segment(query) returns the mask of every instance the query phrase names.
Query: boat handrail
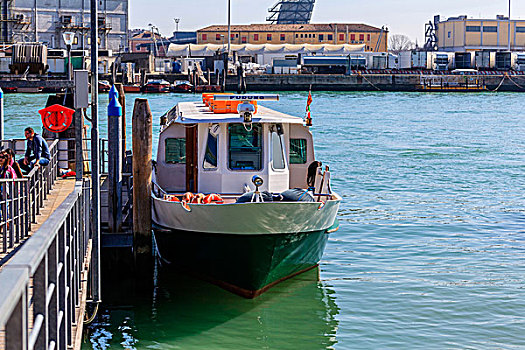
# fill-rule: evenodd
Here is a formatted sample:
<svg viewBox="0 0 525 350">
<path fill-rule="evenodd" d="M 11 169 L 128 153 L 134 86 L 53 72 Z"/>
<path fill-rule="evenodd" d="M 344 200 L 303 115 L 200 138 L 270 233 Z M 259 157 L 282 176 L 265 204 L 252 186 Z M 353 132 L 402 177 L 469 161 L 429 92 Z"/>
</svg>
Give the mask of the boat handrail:
<svg viewBox="0 0 525 350">
<path fill-rule="evenodd" d="M 154 188 L 156 187 L 159 191 L 159 193 L 161 193 L 165 195 L 169 194 L 159 186 L 161 185 L 159 185 L 153 180 L 151 181 L 153 186 L 152 192 L 155 193 Z"/>
</svg>

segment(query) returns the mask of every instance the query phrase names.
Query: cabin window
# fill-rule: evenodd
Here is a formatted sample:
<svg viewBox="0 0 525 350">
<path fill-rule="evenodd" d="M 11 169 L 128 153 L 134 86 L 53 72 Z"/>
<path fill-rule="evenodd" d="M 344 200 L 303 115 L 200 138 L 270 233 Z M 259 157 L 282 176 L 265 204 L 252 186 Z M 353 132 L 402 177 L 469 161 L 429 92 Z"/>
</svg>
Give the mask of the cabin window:
<svg viewBox="0 0 525 350">
<path fill-rule="evenodd" d="M 165 141 L 165 162 L 171 164 L 186 164 L 186 138 L 167 138 Z"/>
<path fill-rule="evenodd" d="M 290 164 L 306 164 L 307 162 L 307 140 L 305 139 L 290 139 Z"/>
<path fill-rule="evenodd" d="M 209 129 L 207 143 L 204 158 L 203 169 L 217 169 L 218 141 L 218 125 L 214 126 Z"/>
<path fill-rule="evenodd" d="M 234 124 L 230 124 L 228 128 L 229 134 L 229 168 L 232 170 L 262 170 L 262 128 L 261 124 L 253 124 L 248 126 L 238 123 Z"/>
<path fill-rule="evenodd" d="M 283 151 L 282 139 L 281 137 L 277 132 L 273 131 L 271 134 L 272 150 L 272 165 L 273 169 L 275 169 L 280 170 L 285 169 L 285 161 Z"/>
</svg>

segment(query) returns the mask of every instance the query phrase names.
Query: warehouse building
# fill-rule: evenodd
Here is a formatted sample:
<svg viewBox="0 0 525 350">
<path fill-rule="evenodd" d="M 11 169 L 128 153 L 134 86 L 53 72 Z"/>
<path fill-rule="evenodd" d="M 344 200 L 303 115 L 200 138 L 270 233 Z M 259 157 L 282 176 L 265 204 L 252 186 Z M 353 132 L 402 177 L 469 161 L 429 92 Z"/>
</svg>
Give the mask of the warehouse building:
<svg viewBox="0 0 525 350">
<path fill-rule="evenodd" d="M 384 28 L 378 28 L 364 24 L 267 24 L 231 25 L 231 44 L 336 44 L 365 44 L 365 51 L 385 52 L 388 48 L 388 29 Z M 213 25 L 197 31 L 197 44 L 228 44 L 228 26 L 224 25 Z"/>
<path fill-rule="evenodd" d="M 511 51 L 525 51 L 525 20 L 510 20 L 504 16 L 498 16 L 494 19 L 472 19 L 465 16 L 453 17 L 443 21 L 437 15 L 434 22 L 436 28 L 437 46 L 439 51 L 450 51 L 461 52 L 487 50 L 491 51 L 508 50 L 510 45 Z"/>
<path fill-rule="evenodd" d="M 90 0 L 48 0 L 44 1 L 26 0 L 0 0 L 0 12 L 1 16 L 0 31 L 0 44 L 8 44 L 18 42 L 42 42 L 50 48 L 66 48 L 61 35 L 65 32 L 72 32 L 76 33 L 72 49 L 88 49 L 90 45 Z M 101 49 L 119 51 L 127 48 L 129 19 L 128 12 L 128 0 L 99 0 L 99 43 Z"/>
</svg>

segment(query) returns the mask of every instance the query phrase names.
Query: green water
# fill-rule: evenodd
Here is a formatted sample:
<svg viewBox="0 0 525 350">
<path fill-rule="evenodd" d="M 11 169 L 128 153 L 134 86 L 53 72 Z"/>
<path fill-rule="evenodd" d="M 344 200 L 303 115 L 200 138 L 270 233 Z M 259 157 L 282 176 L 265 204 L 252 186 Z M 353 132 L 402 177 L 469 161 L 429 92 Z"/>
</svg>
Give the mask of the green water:
<svg viewBox="0 0 525 350">
<path fill-rule="evenodd" d="M 107 277 L 99 319 L 89 329 L 83 349 L 480 349 L 525 349 L 525 127 L 524 94 L 314 93 L 313 113 L 317 158 L 331 166 L 334 189 L 344 197 L 339 216 L 341 229 L 330 237 L 320 268 L 280 284 L 256 300 L 241 299 L 214 286 L 178 275 L 159 266 L 149 284 L 121 276 Z M 6 95 L 9 126 L 20 125 L 20 129 L 8 128 L 6 137 L 20 136 L 25 125 L 39 125 L 35 111 L 44 102 L 38 95 Z M 280 102 L 268 106 L 295 115 L 303 115 L 306 94 L 284 93 Z M 179 101 L 193 99 L 190 95 L 147 95 L 156 117 Z M 128 97 L 128 110 L 132 109 L 132 99 Z"/>
</svg>

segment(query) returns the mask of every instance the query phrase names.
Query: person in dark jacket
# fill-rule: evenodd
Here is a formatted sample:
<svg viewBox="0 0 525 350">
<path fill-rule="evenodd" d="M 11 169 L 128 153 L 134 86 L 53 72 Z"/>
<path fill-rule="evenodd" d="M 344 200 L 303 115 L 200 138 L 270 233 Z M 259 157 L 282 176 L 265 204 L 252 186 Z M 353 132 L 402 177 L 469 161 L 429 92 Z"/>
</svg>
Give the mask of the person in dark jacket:
<svg viewBox="0 0 525 350">
<path fill-rule="evenodd" d="M 49 148 L 46 141 L 38 134 L 34 132 L 32 128 L 29 127 L 25 129 L 25 136 L 27 140 L 25 158 L 18 161 L 18 162 L 22 170 L 28 173 L 34 168 L 32 167 L 47 166 L 50 160 L 50 155 Z"/>
</svg>

